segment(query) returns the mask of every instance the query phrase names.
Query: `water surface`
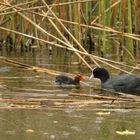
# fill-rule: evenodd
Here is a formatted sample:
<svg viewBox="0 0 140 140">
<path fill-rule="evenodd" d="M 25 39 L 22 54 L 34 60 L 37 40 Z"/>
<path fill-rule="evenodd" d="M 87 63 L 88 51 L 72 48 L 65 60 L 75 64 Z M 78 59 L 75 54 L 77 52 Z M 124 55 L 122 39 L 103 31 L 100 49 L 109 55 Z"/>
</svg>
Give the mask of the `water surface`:
<svg viewBox="0 0 140 140">
<path fill-rule="evenodd" d="M 60 88 L 55 85 L 55 76 L 49 75 L 48 74 L 29 71 L 6 64 L 2 63 L 0 65 L 0 98 L 6 101 L 0 103 L 0 134 L 1 140 L 13 140 L 17 139 L 22 140 L 28 140 L 26 139 L 37 140 L 55 139 L 58 140 L 62 139 L 73 140 L 98 140 L 96 139 L 105 140 L 125 140 L 123 139 L 132 140 L 138 140 L 140 136 L 140 114 L 139 103 L 121 102 L 116 101 L 112 105 L 112 101 L 106 101 L 94 100 L 90 98 L 79 97 L 75 97 L 69 96 L 70 93 L 91 94 L 98 94 L 98 92 L 90 87 L 84 86 L 79 89 L 71 88 Z M 27 64 L 49 68 L 61 71 L 76 73 L 82 72 L 86 75 L 90 75 L 90 71 L 84 66 L 80 67 L 81 66 L 76 65 L 77 60 L 75 58 L 75 64 L 72 60 L 74 59 L 72 55 L 68 55 L 64 58 L 61 54 L 58 55 L 62 57 L 55 57 L 59 54 L 54 54 L 51 56 L 45 55 L 49 52 L 46 51 L 44 55 L 39 55 L 35 56 L 29 55 L 19 56 L 11 55 L 10 58 Z M 135 135 L 121 135 L 117 134 L 117 130 L 122 132 L 127 130 L 131 132 L 135 132 Z"/>
</svg>

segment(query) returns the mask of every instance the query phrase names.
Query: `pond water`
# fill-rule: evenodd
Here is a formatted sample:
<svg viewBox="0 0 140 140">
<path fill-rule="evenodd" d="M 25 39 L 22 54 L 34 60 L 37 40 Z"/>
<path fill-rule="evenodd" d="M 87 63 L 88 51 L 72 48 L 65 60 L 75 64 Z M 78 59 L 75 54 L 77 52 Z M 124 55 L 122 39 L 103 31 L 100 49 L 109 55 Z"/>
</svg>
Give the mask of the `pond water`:
<svg viewBox="0 0 140 140">
<path fill-rule="evenodd" d="M 90 87 L 86 86 L 79 88 L 81 89 L 69 88 L 61 88 L 57 87 L 54 83 L 55 77 L 51 75 L 26 70 L 9 65 L 4 63 L 0 63 L 0 99 L 2 99 L 0 103 L 0 140 L 16 140 L 14 139 L 22 140 L 44 140 L 48 139 L 53 140 L 59 140 L 63 139 L 72 140 L 114 140 L 139 140 L 140 134 L 140 112 L 139 103 L 122 102 L 118 102 L 94 100 L 90 98 L 78 97 L 69 96 L 70 93 L 91 94 L 95 94 L 99 92 Z M 59 51 L 50 56 L 48 51 L 45 50 L 38 55 L 25 54 L 24 56 L 11 54 L 9 58 L 17 61 L 36 66 L 41 66 L 49 68 L 56 70 L 63 71 L 71 73 L 83 73 L 88 76 L 90 75 L 90 71 L 84 66 L 81 67 L 76 65 L 77 60 L 74 58 L 73 54 L 66 55 L 66 58 Z M 123 136 L 123 132 L 128 130 L 129 134 Z"/>
</svg>

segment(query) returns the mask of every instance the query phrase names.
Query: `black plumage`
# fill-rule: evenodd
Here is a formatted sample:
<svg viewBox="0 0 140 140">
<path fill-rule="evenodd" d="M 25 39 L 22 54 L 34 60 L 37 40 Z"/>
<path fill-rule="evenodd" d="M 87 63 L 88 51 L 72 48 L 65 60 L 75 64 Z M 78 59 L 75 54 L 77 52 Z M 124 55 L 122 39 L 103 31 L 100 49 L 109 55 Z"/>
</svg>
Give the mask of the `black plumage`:
<svg viewBox="0 0 140 140">
<path fill-rule="evenodd" d="M 135 94 L 140 95 L 140 77 L 136 76 L 137 75 L 125 74 L 121 74 L 112 78 L 110 78 L 109 73 L 105 68 L 97 68 L 93 69 L 93 72 L 91 77 L 99 78 L 100 79 L 102 84 L 102 88 L 115 90 L 116 91 L 127 93 Z"/>
</svg>

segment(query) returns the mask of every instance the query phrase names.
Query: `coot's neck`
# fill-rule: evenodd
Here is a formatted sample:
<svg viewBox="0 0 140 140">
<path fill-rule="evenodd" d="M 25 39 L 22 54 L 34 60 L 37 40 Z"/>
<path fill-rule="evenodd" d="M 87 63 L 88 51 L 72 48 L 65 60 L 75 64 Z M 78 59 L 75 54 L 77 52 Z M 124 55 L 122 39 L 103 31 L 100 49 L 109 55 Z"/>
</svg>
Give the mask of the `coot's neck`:
<svg viewBox="0 0 140 140">
<path fill-rule="evenodd" d="M 104 76 L 106 77 L 100 77 L 101 82 L 104 83 L 109 79 L 109 75 Z"/>
</svg>

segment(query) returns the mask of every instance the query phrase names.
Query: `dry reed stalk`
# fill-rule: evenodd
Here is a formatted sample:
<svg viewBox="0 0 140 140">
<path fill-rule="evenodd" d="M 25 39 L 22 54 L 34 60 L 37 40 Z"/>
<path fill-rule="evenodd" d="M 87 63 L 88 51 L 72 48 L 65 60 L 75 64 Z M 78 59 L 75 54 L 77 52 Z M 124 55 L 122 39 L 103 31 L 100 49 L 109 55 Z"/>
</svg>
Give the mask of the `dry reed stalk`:
<svg viewBox="0 0 140 140">
<path fill-rule="evenodd" d="M 33 21 L 23 14 L 19 12 L 16 12 L 25 19 L 32 24 L 38 29 L 42 32 L 54 38 L 64 44 L 68 46 L 69 46 L 71 45 L 67 44 L 63 41 L 55 37 L 46 31 L 38 25 L 35 23 Z M 88 67 L 89 68 L 92 70 L 92 69 L 89 64 Z M 13 8 L 14 11 L 17 11 L 15 10 L 17 9 Z M 7 2 L 5 3 L 10 5 L 9 6 L 11 5 L 8 3 Z M 49 7 L 49 12 L 51 10 Z M 66 30 L 67 30 L 67 29 L 66 28 Z M 77 43 L 77 40 L 76 41 Z M 82 46 L 81 45 L 81 47 L 82 47 Z"/>
<path fill-rule="evenodd" d="M 108 27 L 102 28 L 104 27 L 100 28 L 102 27 L 93 26 L 82 24 L 80 24 L 80 26 L 92 29 L 100 30 L 103 31 L 110 32 L 122 35 L 122 32 L 120 32 Z M 139 39 L 140 35 L 127 33 L 124 32 L 123 36 L 133 39 L 140 41 L 140 37 Z M 79 24 L 74 22 L 61 19 L 59 19 L 63 22 L 68 23 L 75 25 L 77 25 Z M 50 18 L 54 19 L 54 17 L 47 16 Z M 37 15 L 43 16 L 45 15 L 39 14 Z M 23 11 L 27 9 L 23 9 L 22 10 L 18 10 L 20 11 L 24 10 Z M 18 12 L 19 11 L 17 10 L 14 12 Z M 7 14 L 9 14 L 8 12 Z M 2 15 L 1 13 L 0 15 Z"/>
<path fill-rule="evenodd" d="M 53 38 L 58 41 L 67 46 L 69 46 L 69 45 L 60 39 L 56 37 L 49 33 L 45 30 L 35 23 L 29 18 L 23 14 L 19 12 L 17 12 L 18 11 L 14 8 L 13 7 L 14 11 L 16 11 L 16 12 L 22 17 L 27 21 L 30 23 L 36 28 L 44 34 L 49 36 Z M 8 3 L 7 2 L 7 4 L 8 4 Z M 10 4 L 9 5 L 10 7 Z"/>
<path fill-rule="evenodd" d="M 70 92 L 69 96 L 73 96 L 84 97 L 89 97 L 94 99 L 103 100 L 107 100 L 116 101 L 120 101 L 133 102 L 140 102 L 140 99 L 132 99 L 134 98 L 130 99 L 128 97 L 128 100 L 126 96 L 126 98 L 117 97 L 103 96 L 97 95 L 85 94 L 71 93 Z"/>
<path fill-rule="evenodd" d="M 63 6 L 71 4 L 81 3 L 90 2 L 94 0 L 82 0 L 80 1 L 68 2 L 64 2 L 56 4 L 55 5 L 55 1 L 54 3 L 49 5 L 50 6 L 52 7 L 53 5 L 53 7 L 56 6 L 54 7 L 59 6 Z M 12 7 L 15 8 L 16 8 L 20 6 L 26 6 L 26 5 L 35 3 L 41 0 L 34 0 L 32 1 L 31 1 L 23 3 L 16 4 Z M 2 2 L 0 2 L 0 6 L 1 5 L 8 7 L 3 10 L 0 10 L 0 12 L 4 12 L 2 11 L 6 12 L 6 10 L 10 10 L 12 8 L 8 6 L 10 5 L 8 5 Z M 36 6 L 38 7 L 34 7 L 24 9 L 26 12 L 26 9 L 29 10 L 29 9 L 32 10 L 38 9 L 41 8 L 39 9 L 47 7 L 45 6 Z M 20 11 L 19 9 L 18 13 Z"/>
<path fill-rule="evenodd" d="M 23 102 L 21 103 L 26 102 L 45 102 L 49 101 L 56 102 L 83 102 L 86 100 L 76 99 L 60 99 L 54 98 L 56 99 L 52 98 L 53 99 L 45 98 L 41 98 L 43 99 L 38 98 L 34 98 L 24 99 L 23 96 L 21 100 L 21 98 L 13 99 L 0 99 L 0 102 Z"/>
<path fill-rule="evenodd" d="M 80 24 L 80 26 L 91 29 L 95 29 L 96 30 L 109 32 L 114 33 L 125 37 L 130 38 L 135 40 L 140 41 L 140 35 L 128 33 L 124 32 L 123 35 L 121 34 L 123 33 L 112 28 L 106 26 L 104 27 L 100 24 L 97 25 L 100 25 L 100 27 L 96 26 L 97 24 L 95 24 L 95 26 L 88 25 L 84 24 Z M 65 20 L 63 19 L 59 19 L 63 22 L 68 23 L 74 25 L 78 25 L 78 23 L 70 21 Z M 48 18 L 55 19 L 54 17 L 48 16 L 47 15 Z M 39 14 L 37 15 L 44 16 L 43 14 Z"/>
<path fill-rule="evenodd" d="M 21 6 L 22 8 L 22 6 L 26 6 L 30 4 L 33 4 L 39 1 L 40 0 L 33 0 L 33 1 L 22 3 L 16 4 L 12 6 L 9 6 L 9 5 L 2 2 L 0 2 L 0 6 L 1 5 L 5 6 L 4 9 L 1 9 L 0 12 L 6 12 L 6 10 L 9 10 L 13 8 L 17 8 Z"/>
<path fill-rule="evenodd" d="M 14 65 L 20 68 L 24 68 L 29 70 L 41 72 L 45 72 L 51 75 L 57 75 L 61 73 L 61 72 L 53 70 L 50 70 L 46 68 L 42 68 L 29 65 L 15 61 L 8 59 L 4 57 L 0 57 L 0 61 L 6 63 Z"/>
<path fill-rule="evenodd" d="M 120 3 L 121 0 L 117 0 L 119 1 L 113 3 L 111 6 L 110 8 L 109 6 L 109 8 L 105 10 L 105 13 L 109 11 L 109 10 L 113 8 Z M 96 17 L 91 23 L 92 26 L 102 15 L 100 15 Z"/>
<path fill-rule="evenodd" d="M 0 61 L 4 63 L 10 64 L 19 68 L 23 68 L 29 70 L 37 72 L 44 72 L 50 75 L 56 76 L 57 75 L 62 74 L 62 72 L 53 70 L 47 68 L 43 68 L 35 66 L 33 66 L 19 62 L 12 60 L 9 59 L 4 57 L 0 57 Z M 72 77 L 76 75 L 74 74 L 63 72 L 64 75 L 68 75 Z M 85 76 L 83 76 L 86 78 L 89 78 Z"/>
<path fill-rule="evenodd" d="M 2 10 L 6 10 L 4 9 L 8 6 L 2 2 L 0 2 L 0 12 Z M 0 22 L 1 23 L 3 21 L 4 17 L 1 17 Z"/>
<path fill-rule="evenodd" d="M 60 2 L 57 4 L 53 4 L 53 6 L 63 6 L 71 4 L 83 3 L 97 1 L 95 0 L 80 0 L 76 1 L 72 1 L 64 2 Z M 51 6 L 50 4 L 49 6 Z"/>
<path fill-rule="evenodd" d="M 44 21 L 46 17 L 43 17 L 39 23 L 36 25 L 40 26 L 43 21 Z M 37 38 L 38 38 L 38 31 L 36 27 L 35 29 L 35 33 Z M 39 47 L 39 40 L 37 40 L 37 44 Z M 34 20 L 36 16 L 35 17 L 35 13 L 33 13 L 33 14 Z M 46 15 L 48 15 L 49 11 L 48 12 L 47 10 Z M 53 4 L 50 8 L 52 9 L 53 8 Z M 56 0 L 55 1 L 54 3 L 58 1 Z M 30 35 L 33 36 L 33 33 Z M 35 20 L 33 21 L 36 23 Z M 27 41 L 29 41 L 28 39 Z"/>
<path fill-rule="evenodd" d="M 135 70 L 140 70 L 140 68 L 136 66 L 132 67 L 134 66 L 127 65 L 117 62 L 116 62 L 112 60 L 110 60 L 103 58 L 93 55 L 85 53 L 75 49 L 73 51 L 73 49 L 62 46 L 59 44 L 53 43 L 55 42 L 50 42 L 45 40 L 34 37 L 29 35 L 14 31 L 11 30 L 6 28 L 0 27 L 0 29 L 1 29 L 11 32 L 21 35 L 24 35 L 26 37 L 36 39 L 43 42 L 50 44 L 57 47 L 68 49 L 68 50 L 77 52 L 83 54 L 87 56 L 94 57 L 94 59 L 95 59 L 100 62 L 102 62 L 102 63 L 107 65 L 113 68 L 121 71 L 127 73 L 132 74 L 132 73 L 127 71 L 114 66 L 110 64 L 111 61 L 111 63 L 126 67 L 126 66 Z M 108 61 L 109 63 L 107 63 Z"/>
<path fill-rule="evenodd" d="M 68 33 L 73 40 L 79 47 L 82 51 L 88 54 L 88 53 L 76 39 L 64 25 L 61 21 L 60 19 L 59 21 L 59 19 L 52 10 L 51 10 L 47 4 L 44 0 L 41 1 L 45 4 L 45 5 L 47 8 L 58 22 L 63 28 L 66 32 L 67 33 Z M 100 68 L 100 65 L 93 59 L 95 58 L 89 58 L 97 65 L 95 66 L 99 66 Z M 93 69 L 90 67 L 91 66 L 86 64 L 91 71 Z M 73 48 L 73 46 L 72 45 L 68 46 Z M 83 60 L 82 58 L 81 60 Z M 68 42 L 69 42 L 69 41 L 68 40 Z"/>
<path fill-rule="evenodd" d="M 71 47 L 72 49 L 79 58 L 85 63 L 88 68 L 89 66 L 89 69 L 91 69 L 90 65 L 85 61 L 79 53 L 74 51 L 74 48 L 67 39 L 61 32 L 54 23 L 51 19 L 48 19 L 53 27 L 57 30 L 58 34 L 70 45 L 70 49 Z M 45 14 L 45 13 L 44 12 L 44 14 Z"/>
<path fill-rule="evenodd" d="M 110 64 L 111 61 L 111 63 L 126 67 L 127 66 L 129 68 L 131 68 L 135 70 L 140 70 L 140 68 L 136 66 L 132 66 L 123 64 L 118 62 L 116 62 L 112 60 L 110 60 L 96 56 L 97 55 L 88 54 L 75 49 L 74 47 L 74 49 L 72 48 L 73 49 L 65 47 L 59 44 L 57 44 L 53 42 L 51 42 L 38 38 L 25 34 L 11 30 L 6 28 L 0 27 L 0 29 L 11 32 L 21 35 L 25 36 L 26 37 L 35 39 L 41 41 L 45 43 L 47 43 L 54 46 L 70 50 L 71 51 L 73 51 L 86 55 L 86 56 L 95 57 L 93 58 L 100 62 L 102 62 L 102 63 L 107 65 L 113 68 L 121 71 L 127 73 L 131 74 L 131 73 L 127 71 L 114 66 Z M 109 63 L 107 63 L 108 61 Z"/>
<path fill-rule="evenodd" d="M 76 49 L 76 51 L 77 51 L 77 50 Z M 104 63 L 104 62 L 103 61 L 103 63 Z"/>
</svg>

